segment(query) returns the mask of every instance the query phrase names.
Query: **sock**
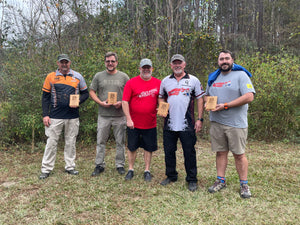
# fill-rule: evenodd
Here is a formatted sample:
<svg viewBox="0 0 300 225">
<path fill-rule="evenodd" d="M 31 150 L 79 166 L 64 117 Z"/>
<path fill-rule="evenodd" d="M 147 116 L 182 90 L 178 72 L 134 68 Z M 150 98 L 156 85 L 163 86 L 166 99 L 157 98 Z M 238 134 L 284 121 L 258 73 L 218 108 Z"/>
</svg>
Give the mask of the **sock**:
<svg viewBox="0 0 300 225">
<path fill-rule="evenodd" d="M 226 182 L 226 178 L 225 177 L 217 176 L 217 179 L 221 181 L 221 183 L 225 183 Z"/>
<path fill-rule="evenodd" d="M 150 174 L 150 170 L 146 170 L 143 172 L 149 172 Z"/>
<path fill-rule="evenodd" d="M 240 185 L 242 186 L 244 184 L 248 184 L 248 180 L 240 180 Z"/>
</svg>

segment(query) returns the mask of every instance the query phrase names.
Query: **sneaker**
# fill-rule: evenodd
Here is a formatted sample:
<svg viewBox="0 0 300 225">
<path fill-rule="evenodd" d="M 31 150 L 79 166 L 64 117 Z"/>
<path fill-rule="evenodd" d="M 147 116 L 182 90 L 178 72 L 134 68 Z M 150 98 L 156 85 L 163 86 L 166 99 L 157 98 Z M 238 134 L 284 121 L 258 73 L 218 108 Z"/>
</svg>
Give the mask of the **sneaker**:
<svg viewBox="0 0 300 225">
<path fill-rule="evenodd" d="M 120 175 L 121 175 L 125 174 L 125 170 L 124 167 L 117 167 L 117 170 Z"/>
<path fill-rule="evenodd" d="M 75 170 L 65 170 L 65 172 L 71 175 L 78 175 L 79 173 L 79 171 Z"/>
<path fill-rule="evenodd" d="M 188 186 L 189 191 L 193 192 L 197 190 L 197 183 L 195 182 L 190 182 L 189 181 Z"/>
<path fill-rule="evenodd" d="M 132 179 L 134 175 L 134 171 L 133 170 L 129 170 L 126 176 L 125 175 L 125 180 L 131 180 Z"/>
<path fill-rule="evenodd" d="M 221 181 L 217 179 L 214 184 L 210 187 L 209 187 L 208 191 L 211 193 L 213 193 L 217 192 L 226 187 L 226 183 L 222 183 Z"/>
<path fill-rule="evenodd" d="M 250 188 L 249 188 L 248 184 L 242 184 L 240 187 L 240 194 L 242 198 L 250 198 L 251 196 Z"/>
<path fill-rule="evenodd" d="M 149 171 L 145 171 L 147 172 L 144 172 L 144 179 L 145 181 L 150 182 L 152 178 L 151 173 Z"/>
<path fill-rule="evenodd" d="M 41 173 L 41 176 L 40 174 L 39 179 L 45 179 L 49 177 L 50 173 Z"/>
<path fill-rule="evenodd" d="M 175 182 L 178 180 L 171 180 L 171 179 L 167 177 L 167 178 L 163 180 L 160 184 L 160 185 L 165 186 L 171 183 L 171 182 Z"/>
<path fill-rule="evenodd" d="M 104 172 L 104 167 L 100 166 L 96 166 L 92 174 L 90 175 L 93 176 L 97 176 L 101 173 Z"/>
</svg>

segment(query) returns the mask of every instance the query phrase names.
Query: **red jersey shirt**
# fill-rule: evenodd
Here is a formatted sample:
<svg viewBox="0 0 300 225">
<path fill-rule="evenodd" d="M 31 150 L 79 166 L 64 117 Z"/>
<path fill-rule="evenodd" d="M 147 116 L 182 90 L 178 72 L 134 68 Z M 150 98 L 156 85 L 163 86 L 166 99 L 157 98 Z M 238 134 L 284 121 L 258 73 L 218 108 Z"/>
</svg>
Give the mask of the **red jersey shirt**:
<svg viewBox="0 0 300 225">
<path fill-rule="evenodd" d="M 124 88 L 123 96 L 122 100 L 128 102 L 129 104 L 130 115 L 134 124 L 134 127 L 140 129 L 150 129 L 156 127 L 156 115 L 157 111 L 156 110 L 158 102 L 158 97 L 161 81 L 158 79 L 153 77 L 148 81 L 143 80 L 139 75 L 129 80 L 126 84 Z"/>
</svg>

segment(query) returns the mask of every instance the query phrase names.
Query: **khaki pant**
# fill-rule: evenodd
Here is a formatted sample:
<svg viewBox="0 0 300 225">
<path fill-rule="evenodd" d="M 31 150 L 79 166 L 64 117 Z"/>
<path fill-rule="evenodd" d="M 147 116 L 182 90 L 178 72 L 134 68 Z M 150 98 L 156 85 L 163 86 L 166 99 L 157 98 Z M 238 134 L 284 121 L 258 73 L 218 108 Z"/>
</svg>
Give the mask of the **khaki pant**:
<svg viewBox="0 0 300 225">
<path fill-rule="evenodd" d="M 54 168 L 56 158 L 57 146 L 60 134 L 61 134 L 64 127 L 64 131 L 65 145 L 64 150 L 65 170 L 72 170 L 75 168 L 76 148 L 76 138 L 78 134 L 79 128 L 79 118 L 75 119 L 51 119 L 51 124 L 49 127 L 45 127 L 45 133 L 48 138 L 42 162 L 42 167 L 41 169 L 42 173 L 47 173 L 51 172 Z"/>
<path fill-rule="evenodd" d="M 124 116 L 118 117 L 105 117 L 98 115 L 97 141 L 96 154 L 96 158 L 95 162 L 96 166 L 106 167 L 105 166 L 105 160 L 104 162 L 106 147 L 106 143 L 108 140 L 111 130 L 111 128 L 113 128 L 114 138 L 115 136 L 116 148 L 116 152 L 115 163 L 116 167 L 124 167 L 125 163 L 125 144 L 126 124 L 126 120 Z"/>
</svg>

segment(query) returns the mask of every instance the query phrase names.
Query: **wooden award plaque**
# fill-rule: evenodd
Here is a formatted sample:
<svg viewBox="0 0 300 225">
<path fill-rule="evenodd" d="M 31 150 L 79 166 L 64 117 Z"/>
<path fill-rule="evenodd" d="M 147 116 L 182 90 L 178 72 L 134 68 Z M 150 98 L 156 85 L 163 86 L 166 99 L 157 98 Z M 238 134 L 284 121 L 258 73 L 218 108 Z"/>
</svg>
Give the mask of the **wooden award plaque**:
<svg viewBox="0 0 300 225">
<path fill-rule="evenodd" d="M 169 103 L 164 102 L 160 102 L 159 105 L 157 115 L 165 117 L 168 115 L 169 105 Z"/>
<path fill-rule="evenodd" d="M 79 105 L 79 94 L 72 94 L 74 95 L 70 95 L 70 101 L 69 105 L 73 107 L 78 107 Z"/>
<path fill-rule="evenodd" d="M 113 104 L 117 103 L 117 92 L 108 92 L 108 104 Z"/>
<path fill-rule="evenodd" d="M 217 102 L 217 96 L 207 96 L 206 109 L 209 110 L 214 110 L 216 108 Z"/>
</svg>

